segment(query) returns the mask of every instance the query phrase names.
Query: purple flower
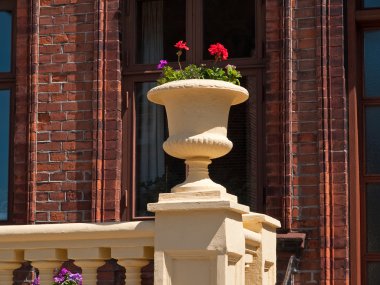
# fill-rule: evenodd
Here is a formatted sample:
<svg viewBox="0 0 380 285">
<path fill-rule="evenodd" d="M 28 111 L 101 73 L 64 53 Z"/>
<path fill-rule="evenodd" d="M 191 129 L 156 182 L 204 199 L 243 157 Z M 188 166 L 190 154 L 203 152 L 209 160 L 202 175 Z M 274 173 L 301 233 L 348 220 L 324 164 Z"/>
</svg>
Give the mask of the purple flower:
<svg viewBox="0 0 380 285">
<path fill-rule="evenodd" d="M 77 284 L 82 285 L 82 277 L 80 273 L 76 273 L 74 274 L 70 274 L 69 276 L 69 280 L 77 282 Z"/>
<path fill-rule="evenodd" d="M 59 284 L 65 281 L 65 276 L 58 276 L 60 275 L 57 276 L 53 278 L 54 282 Z"/>
<path fill-rule="evenodd" d="M 74 284 L 78 285 L 82 285 L 82 275 L 79 273 L 73 273 L 66 269 L 67 268 L 62 268 L 56 275 L 53 280 L 54 280 L 54 284 L 52 285 Z M 69 281 L 69 283 L 66 282 Z"/>
<path fill-rule="evenodd" d="M 71 274 L 71 273 L 68 269 L 64 268 L 63 267 L 59 273 L 59 275 L 62 275 L 63 276 L 67 274 Z"/>
<path fill-rule="evenodd" d="M 32 284 L 33 285 L 40 285 L 40 277 L 39 276 L 35 278 Z"/>
<path fill-rule="evenodd" d="M 168 63 L 167 60 L 160 60 L 160 62 L 157 66 L 157 69 L 161 69 L 165 67 Z"/>
</svg>

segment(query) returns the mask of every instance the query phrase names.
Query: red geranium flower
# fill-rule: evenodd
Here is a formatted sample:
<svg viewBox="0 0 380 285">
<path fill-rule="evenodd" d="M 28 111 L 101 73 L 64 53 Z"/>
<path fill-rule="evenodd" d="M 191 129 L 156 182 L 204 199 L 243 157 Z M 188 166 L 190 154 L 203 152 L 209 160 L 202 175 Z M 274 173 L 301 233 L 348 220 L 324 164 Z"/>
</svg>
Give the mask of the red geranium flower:
<svg viewBox="0 0 380 285">
<path fill-rule="evenodd" d="M 228 56 L 228 51 L 222 44 L 218 43 L 210 45 L 210 46 L 208 50 L 209 51 L 211 55 L 215 55 L 215 59 L 218 60 L 227 60 Z"/>
<path fill-rule="evenodd" d="M 187 42 L 183 42 L 182 40 L 180 41 L 178 41 L 174 46 L 179 49 L 189 50 L 189 47 L 187 47 Z"/>
</svg>

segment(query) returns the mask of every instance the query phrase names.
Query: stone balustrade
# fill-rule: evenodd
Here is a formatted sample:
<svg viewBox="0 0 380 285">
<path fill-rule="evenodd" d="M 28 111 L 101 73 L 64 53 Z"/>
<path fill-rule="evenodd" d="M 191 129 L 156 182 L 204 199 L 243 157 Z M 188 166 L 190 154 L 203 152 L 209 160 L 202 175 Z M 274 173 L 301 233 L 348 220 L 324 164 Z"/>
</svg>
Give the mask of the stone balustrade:
<svg viewBox="0 0 380 285">
<path fill-rule="evenodd" d="M 22 262 L 29 261 L 33 267 L 38 268 L 41 285 L 52 284 L 54 270 L 60 267 L 64 261 L 75 260 L 75 265 L 82 267 L 83 285 L 92 285 L 97 284 L 97 270 L 107 260 L 113 258 L 118 260 L 118 264 L 126 268 L 126 284 L 141 284 L 140 275 L 141 268 L 146 265 L 153 259 L 154 251 L 154 221 L 144 221 L 142 222 L 114 223 L 94 224 L 54 224 L 38 225 L 0 226 L 0 285 L 13 285 L 13 271 L 21 266 Z"/>
<path fill-rule="evenodd" d="M 243 222 L 246 245 L 246 257 L 245 280 L 245 285 L 270 285 L 275 284 L 276 280 L 276 229 L 280 227 L 280 222 L 272 217 L 262 214 L 254 213 L 251 213 L 243 215 Z"/>
<path fill-rule="evenodd" d="M 161 212 L 157 214 L 156 221 L 94 224 L 60 224 L 0 226 L 0 285 L 13 285 L 13 271 L 21 266 L 26 260 L 39 271 L 41 285 L 52 284 L 53 273 L 56 268 L 60 268 L 63 262 L 71 260 L 82 269 L 83 285 L 97 285 L 97 269 L 110 259 L 116 259 L 118 263 L 126 269 L 126 277 L 125 284 L 132 285 L 141 284 L 141 269 L 155 258 L 156 274 L 155 285 L 172 284 L 192 284 L 192 278 L 186 283 L 180 281 L 182 276 L 196 273 L 197 284 L 223 284 L 270 285 L 275 284 L 276 266 L 276 228 L 280 227 L 277 220 L 262 214 L 250 213 L 242 215 L 241 227 L 237 216 L 235 225 L 226 227 L 224 217 L 217 211 L 209 222 L 205 217 L 212 215 L 209 210 L 201 213 L 202 223 L 193 223 L 195 216 L 187 211 L 183 212 L 175 212 L 161 220 Z M 221 276 L 220 267 L 225 261 L 227 265 L 223 270 L 234 273 L 232 278 L 226 273 L 224 279 L 218 281 L 211 273 L 214 269 L 217 276 Z M 220 239 L 220 225 L 226 228 L 222 231 L 226 238 Z M 235 237 L 241 235 L 243 243 L 236 242 Z M 190 225 L 184 226 L 181 221 L 186 221 Z M 218 260 L 225 260 L 218 266 Z"/>
</svg>

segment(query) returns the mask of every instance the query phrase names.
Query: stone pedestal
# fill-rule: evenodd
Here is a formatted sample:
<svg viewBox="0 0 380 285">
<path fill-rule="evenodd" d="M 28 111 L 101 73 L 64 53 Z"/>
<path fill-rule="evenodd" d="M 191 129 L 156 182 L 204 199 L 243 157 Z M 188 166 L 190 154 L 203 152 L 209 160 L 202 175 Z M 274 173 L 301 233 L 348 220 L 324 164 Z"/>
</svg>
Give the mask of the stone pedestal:
<svg viewBox="0 0 380 285">
<path fill-rule="evenodd" d="M 212 159 L 226 155 L 233 147 L 227 136 L 228 113 L 231 106 L 248 100 L 248 91 L 242 87 L 218 80 L 201 80 L 193 79 L 170 82 L 154 88 L 148 92 L 148 99 L 153 102 L 165 106 L 168 119 L 169 137 L 163 145 L 165 152 L 174 157 L 184 159 L 188 169 L 188 174 L 184 182 L 176 186 L 167 194 L 160 194 L 158 203 L 148 204 L 148 210 L 155 213 L 155 285 L 245 285 L 245 270 L 246 256 L 250 263 L 255 264 L 253 254 L 260 253 L 258 269 L 260 284 L 275 285 L 275 263 L 272 252 L 261 249 L 262 237 L 271 241 L 263 243 L 266 247 L 275 244 L 275 233 L 276 223 L 268 229 L 263 226 L 264 222 L 258 222 L 262 227 L 256 225 L 255 219 L 247 223 L 253 230 L 244 229 L 243 216 L 249 213 L 249 207 L 237 203 L 236 197 L 227 193 L 225 187 L 214 182 L 209 178 L 208 167 Z M 250 255 L 246 255 L 246 238 L 255 246 Z M 251 268 L 247 273 L 253 272 Z"/>
<path fill-rule="evenodd" d="M 242 215 L 249 212 L 249 207 L 236 203 L 236 197 L 228 194 L 222 194 L 218 190 L 198 193 L 177 193 L 161 194 L 158 203 L 148 204 L 148 209 L 156 214 L 155 259 L 155 285 L 212 285 L 239 285 L 244 284 L 245 260 L 245 239 L 242 219 Z"/>
</svg>

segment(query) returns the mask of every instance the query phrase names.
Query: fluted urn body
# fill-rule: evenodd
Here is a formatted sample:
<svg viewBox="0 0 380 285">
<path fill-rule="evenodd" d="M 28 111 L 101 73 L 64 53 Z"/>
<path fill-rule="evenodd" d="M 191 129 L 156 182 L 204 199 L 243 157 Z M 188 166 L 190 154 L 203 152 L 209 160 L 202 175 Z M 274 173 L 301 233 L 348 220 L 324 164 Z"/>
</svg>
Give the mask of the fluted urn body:
<svg viewBox="0 0 380 285">
<path fill-rule="evenodd" d="M 171 192 L 194 192 L 213 191 L 218 190 L 222 192 L 226 191 L 224 187 L 214 182 L 209 178 L 208 171 L 208 166 L 211 162 L 211 160 L 225 155 L 232 149 L 233 144 L 227 137 L 228 116 L 231 105 L 235 105 L 243 102 L 248 99 L 248 92 L 245 88 L 220 80 L 192 79 L 169 82 L 151 89 L 148 93 L 148 99 L 152 102 L 165 106 L 168 120 L 169 135 L 168 139 L 164 142 L 163 147 L 166 153 L 177 158 L 184 159 L 189 168 L 189 171 L 185 182 L 174 187 Z"/>
</svg>

